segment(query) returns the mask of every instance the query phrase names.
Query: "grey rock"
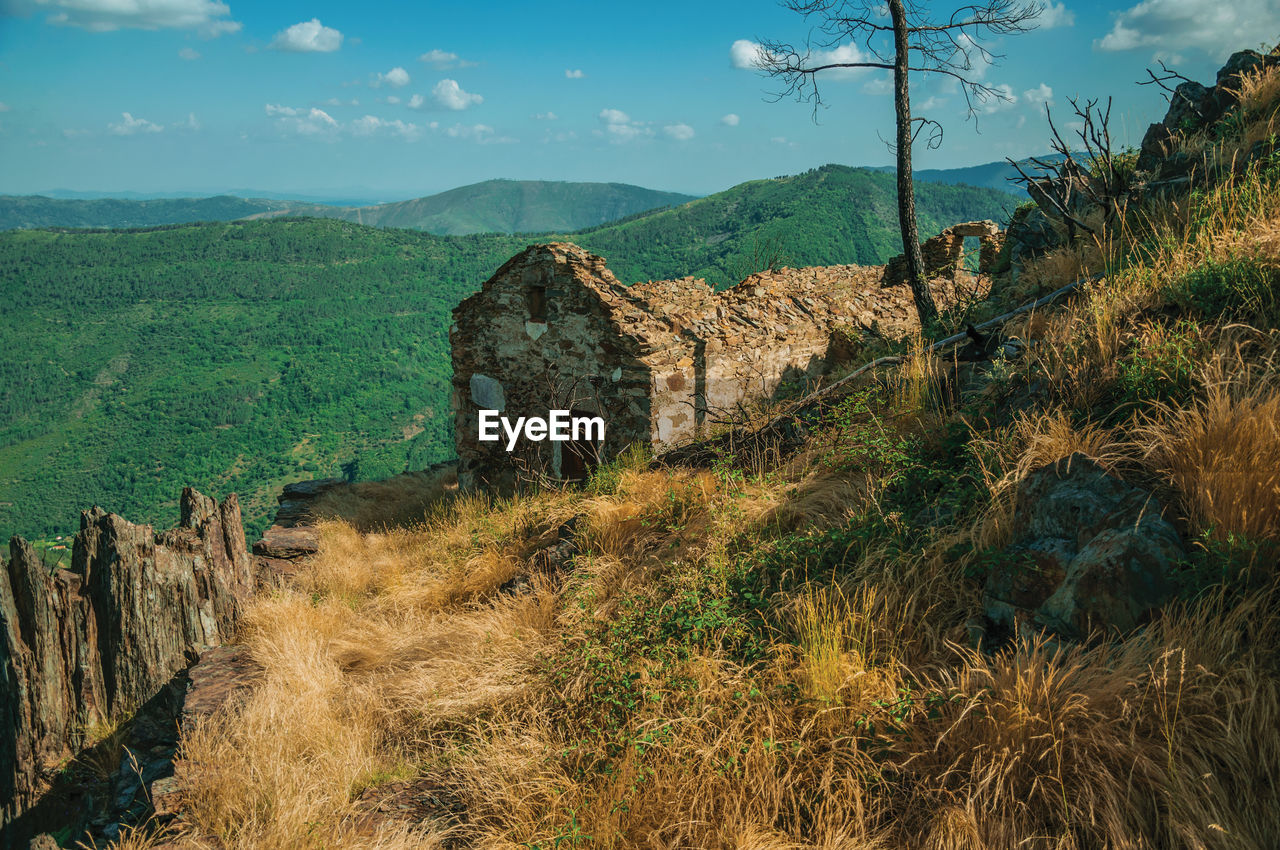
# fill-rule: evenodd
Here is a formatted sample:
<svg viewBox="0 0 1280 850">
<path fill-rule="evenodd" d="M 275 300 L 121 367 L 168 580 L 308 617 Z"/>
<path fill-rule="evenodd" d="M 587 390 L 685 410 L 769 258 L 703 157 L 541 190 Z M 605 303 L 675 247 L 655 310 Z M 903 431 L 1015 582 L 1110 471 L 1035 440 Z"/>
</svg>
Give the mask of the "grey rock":
<svg viewBox="0 0 1280 850">
<path fill-rule="evenodd" d="M 1013 540 L 1006 550 L 1007 560 L 989 574 L 984 593 L 984 607 L 988 619 L 1012 632 L 1025 635 L 1047 629 L 1065 638 L 1081 639 L 1095 632 L 1126 633 L 1139 626 L 1176 592 L 1171 570 L 1186 555 L 1176 529 L 1162 517 L 1159 502 L 1148 493 L 1110 474 L 1079 452 L 1033 471 L 1021 485 L 1015 509 Z"/>
</svg>

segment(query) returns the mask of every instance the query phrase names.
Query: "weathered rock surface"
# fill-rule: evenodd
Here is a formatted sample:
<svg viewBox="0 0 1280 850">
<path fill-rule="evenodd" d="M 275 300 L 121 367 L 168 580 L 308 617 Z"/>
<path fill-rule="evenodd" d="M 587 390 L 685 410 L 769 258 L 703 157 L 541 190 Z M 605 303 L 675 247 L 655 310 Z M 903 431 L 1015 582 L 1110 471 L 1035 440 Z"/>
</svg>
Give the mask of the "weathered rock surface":
<svg viewBox="0 0 1280 850">
<path fill-rule="evenodd" d="M 314 521 L 311 510 L 314 500 L 333 489 L 346 484 L 342 478 L 325 478 L 291 483 L 285 486 L 277 498 L 279 506 L 272 524 L 252 547 L 256 571 L 260 581 L 269 582 L 273 577 L 288 576 L 297 571 L 301 560 L 317 552 L 319 547 L 319 537 L 313 525 Z"/>
<path fill-rule="evenodd" d="M 1005 550 L 1009 558 L 989 576 L 983 597 L 988 618 L 1011 632 L 1025 635 L 1045 630 L 1077 640 L 1095 631 L 1126 633 L 1140 625 L 1175 593 L 1170 573 L 1185 553 L 1178 533 L 1162 516 L 1160 504 L 1149 494 L 1109 474 L 1087 456 L 1077 453 L 1032 472 L 1020 487 L 1015 510 L 1013 541 Z"/>
<path fill-rule="evenodd" d="M 97 508 L 82 514 L 81 530 L 74 540 L 72 568 L 50 573 L 27 543 L 19 538 L 10 541 L 10 559 L 0 571 L 0 783 L 5 825 L 30 806 L 42 792 L 46 772 L 76 753 L 84 743 L 85 730 L 95 722 L 121 716 L 148 703 L 199 651 L 226 641 L 253 588 L 251 567 L 235 495 L 220 504 L 189 488 L 182 493 L 180 526 L 160 534 Z"/>
<path fill-rule="evenodd" d="M 234 645 L 213 648 L 203 653 L 189 671 L 185 698 L 178 719 L 178 727 L 185 736 L 203 719 L 221 710 L 237 696 L 246 692 L 251 688 L 261 671 L 243 646 Z M 157 819 L 164 822 L 181 816 L 185 795 L 195 779 L 196 766 L 190 762 L 180 759 L 173 763 L 171 772 L 149 782 L 149 796 Z"/>
</svg>

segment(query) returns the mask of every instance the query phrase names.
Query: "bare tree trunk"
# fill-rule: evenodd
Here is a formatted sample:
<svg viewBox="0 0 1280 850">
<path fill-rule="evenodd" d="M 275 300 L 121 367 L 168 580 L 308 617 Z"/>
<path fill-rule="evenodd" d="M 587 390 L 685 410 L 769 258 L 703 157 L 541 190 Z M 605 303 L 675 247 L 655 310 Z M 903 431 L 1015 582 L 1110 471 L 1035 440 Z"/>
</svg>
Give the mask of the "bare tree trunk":
<svg viewBox="0 0 1280 850">
<path fill-rule="evenodd" d="M 937 310 L 925 278 L 916 217 L 912 165 L 912 129 L 909 94 L 909 51 L 908 28 L 903 0 L 887 0 L 894 30 L 896 50 L 894 70 L 894 89 L 896 121 L 897 192 L 900 227 L 909 281 L 922 329 L 936 317 Z"/>
</svg>

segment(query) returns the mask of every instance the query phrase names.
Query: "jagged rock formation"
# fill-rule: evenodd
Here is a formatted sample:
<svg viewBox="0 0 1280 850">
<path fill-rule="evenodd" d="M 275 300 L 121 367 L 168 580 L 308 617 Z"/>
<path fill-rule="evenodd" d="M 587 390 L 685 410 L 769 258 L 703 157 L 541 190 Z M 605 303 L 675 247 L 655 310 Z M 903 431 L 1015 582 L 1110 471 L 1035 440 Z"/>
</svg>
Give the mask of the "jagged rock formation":
<svg viewBox="0 0 1280 850">
<path fill-rule="evenodd" d="M 1182 142 L 1198 135 L 1212 137 L 1239 106 L 1242 76 L 1280 64 L 1280 46 L 1265 55 L 1251 49 L 1234 53 L 1219 70 L 1212 88 L 1193 81 L 1184 81 L 1173 90 L 1166 116 L 1146 130 L 1132 175 L 1122 175 L 1121 179 L 1103 179 L 1089 168 L 1089 163 L 1063 162 L 1055 175 L 1027 181 L 1027 190 L 1035 206 L 1020 208 L 1010 222 L 1002 254 L 995 271 L 1010 270 L 1015 283 L 1027 263 L 1076 238 L 1078 226 L 1100 212 L 1105 217 L 1148 198 L 1189 190 L 1193 173 L 1207 178 L 1215 169 L 1233 168 L 1240 172 L 1251 162 L 1269 154 L 1275 147 L 1275 139 L 1262 139 L 1224 165 L 1215 163 L 1212 143 L 1195 156 L 1179 149 Z"/>
<path fill-rule="evenodd" d="M 1083 454 L 1077 453 L 1032 471 L 1018 488 L 1012 541 L 1005 551 L 1006 558 L 988 577 L 983 598 L 988 619 L 1012 634 L 1031 635 L 1044 629 L 1077 640 L 1096 630 L 1125 633 L 1141 625 L 1152 612 L 1170 599 L 1176 589 L 1171 577 L 1176 564 L 1186 556 L 1180 537 L 1170 522 L 1163 518 L 1161 504 L 1150 494 L 1111 475 Z"/>
<path fill-rule="evenodd" d="M 1187 157 L 1173 155 L 1177 140 L 1209 128 L 1230 113 L 1239 104 L 1239 89 L 1242 76 L 1260 69 L 1280 65 L 1280 46 L 1265 55 L 1253 50 L 1238 51 L 1232 55 L 1217 73 L 1214 86 L 1208 87 L 1193 81 L 1184 81 L 1173 90 L 1168 111 L 1162 121 L 1150 125 L 1143 138 L 1137 163 L 1138 170 L 1151 173 L 1156 181 L 1182 178 L 1197 164 Z"/>
<path fill-rule="evenodd" d="M 42 791 L 45 772 L 76 753 L 85 743 L 86 730 L 95 722 L 122 717 L 151 699 L 202 650 L 230 639 L 237 617 L 253 591 L 253 577 L 235 494 L 220 504 L 188 487 L 182 493 L 180 526 L 160 533 L 95 508 L 82 514 L 81 529 L 74 540 L 72 568 L 50 573 L 27 542 L 17 537 L 10 542 L 10 559 L 0 572 L 0 710 L 0 793 L 6 822 L 28 807 Z"/>
</svg>

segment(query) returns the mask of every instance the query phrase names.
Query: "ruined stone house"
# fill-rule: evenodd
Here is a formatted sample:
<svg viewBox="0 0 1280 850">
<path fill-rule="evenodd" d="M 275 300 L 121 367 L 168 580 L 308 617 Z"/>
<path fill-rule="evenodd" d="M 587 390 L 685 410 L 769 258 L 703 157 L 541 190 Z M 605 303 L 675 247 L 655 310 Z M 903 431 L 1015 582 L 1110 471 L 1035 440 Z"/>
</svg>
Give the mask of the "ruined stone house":
<svg viewBox="0 0 1280 850">
<path fill-rule="evenodd" d="M 694 278 L 621 285 L 602 260 L 570 242 L 531 246 L 507 262 L 476 293 L 456 307 L 450 334 L 453 368 L 453 404 L 460 485 L 508 488 L 523 476 L 578 480 L 599 460 L 615 456 L 634 444 L 660 449 L 698 436 L 731 415 L 741 402 L 773 396 L 784 383 L 817 379 L 839 356 L 843 331 L 862 327 L 893 335 L 916 328 L 914 304 L 907 286 L 885 285 L 886 268 L 850 265 L 769 271 L 753 275 L 732 288 L 717 292 L 703 280 Z M 481 410 L 496 410 L 510 419 L 561 410 L 605 419 L 604 440 L 522 441 L 509 453 L 504 440 L 483 442 L 479 439 Z M 955 301 L 956 289 L 951 278 L 933 281 L 941 305 Z M 946 232 L 938 238 L 951 246 L 957 241 Z M 995 255 L 984 247 L 985 262 Z"/>
</svg>

